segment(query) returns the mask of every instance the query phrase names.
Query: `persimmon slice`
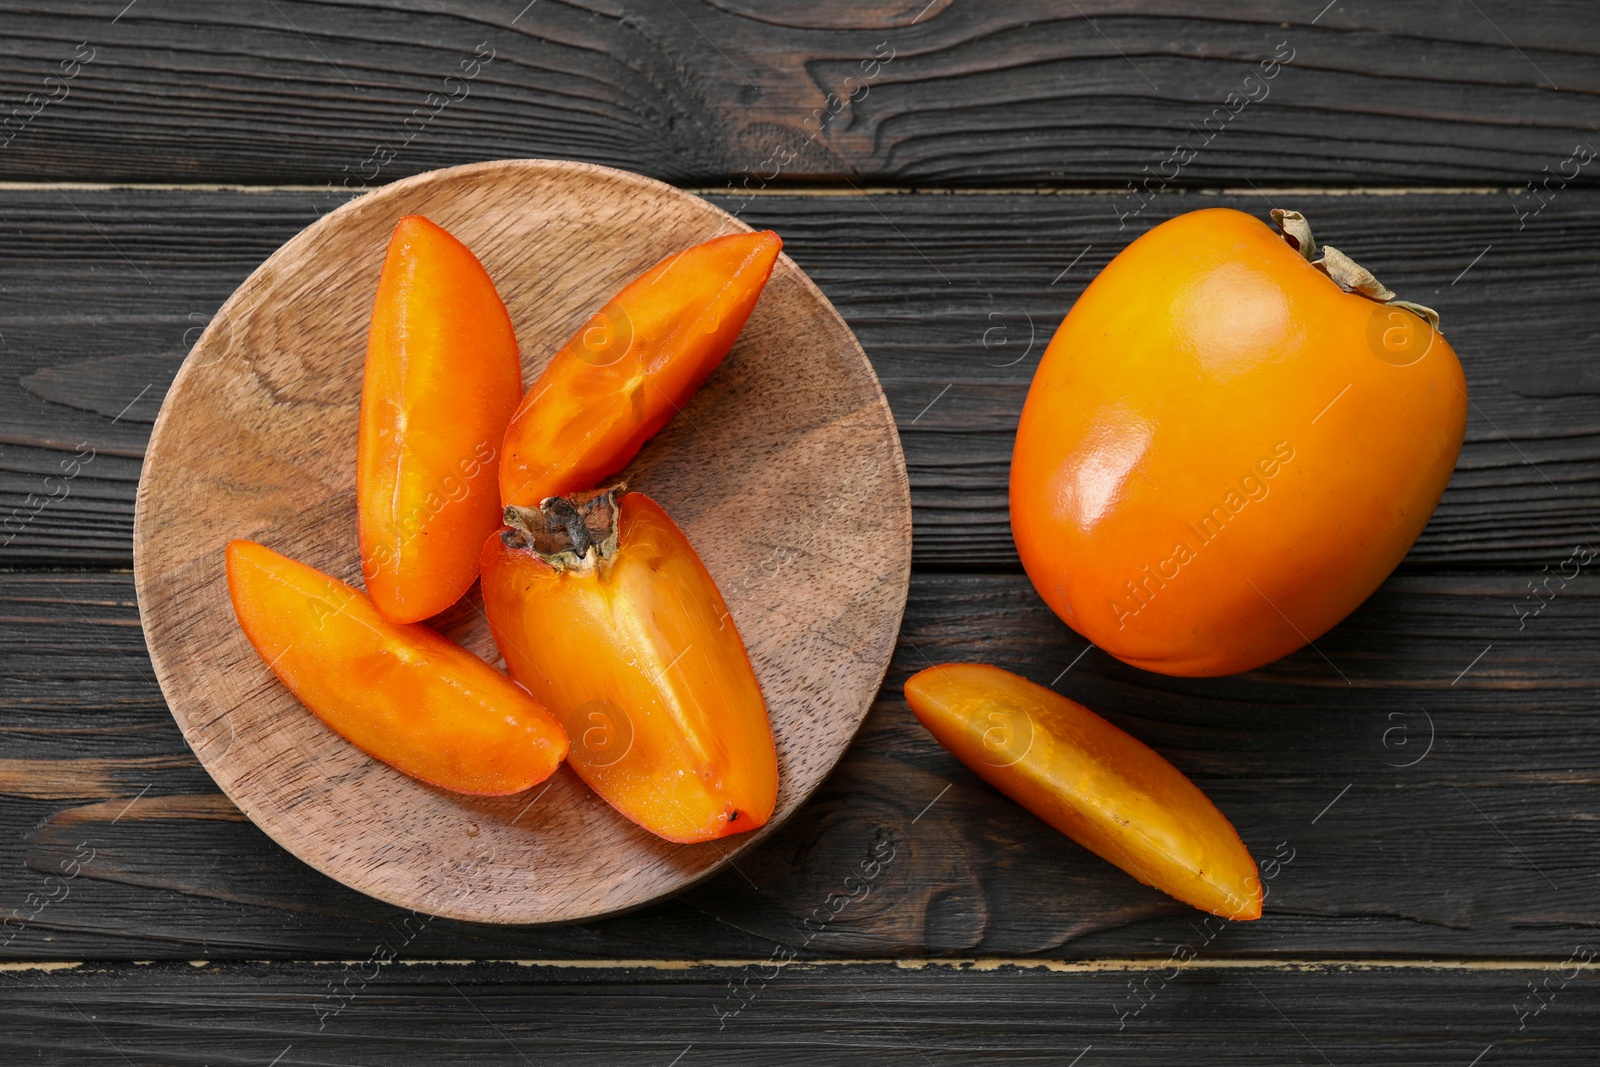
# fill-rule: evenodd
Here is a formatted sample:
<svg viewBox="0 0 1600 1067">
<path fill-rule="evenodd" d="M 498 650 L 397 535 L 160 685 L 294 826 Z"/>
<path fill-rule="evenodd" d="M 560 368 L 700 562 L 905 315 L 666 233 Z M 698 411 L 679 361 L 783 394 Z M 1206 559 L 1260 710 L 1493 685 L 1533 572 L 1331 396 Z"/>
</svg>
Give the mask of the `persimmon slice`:
<svg viewBox="0 0 1600 1067">
<path fill-rule="evenodd" d="M 547 497 L 588 490 L 625 467 L 646 441 L 670 421 L 727 355 L 746 323 L 774 267 L 783 242 L 775 233 L 764 231 L 718 237 L 665 258 L 618 292 L 559 350 L 522 399 L 505 434 L 500 483 L 503 504 L 535 507 Z"/>
<path fill-rule="evenodd" d="M 401 218 L 391 237 L 376 294 L 368 342 L 360 414 L 357 467 L 359 531 L 364 583 L 381 613 L 398 622 L 415 622 L 436 615 L 457 601 L 476 579 L 478 555 L 485 537 L 499 526 L 498 469 L 505 429 L 520 398 L 522 381 L 518 346 L 509 315 L 488 273 L 468 248 L 442 228 L 420 215 Z"/>
<path fill-rule="evenodd" d="M 975 664 L 947 664 L 923 670 L 906 682 L 905 693 L 914 714 L 942 745 L 985 780 L 1079 844 L 1143 882 L 1200 909 L 1231 919 L 1256 919 L 1261 915 L 1262 893 L 1256 865 L 1230 822 L 1188 778 L 1152 749 L 1076 702 L 997 667 Z"/>
<path fill-rule="evenodd" d="M 236 614 L 252 646 L 296 697 L 334 731 L 372 756 L 409 775 L 444 789 L 477 795 L 502 795 L 520 792 L 546 779 L 564 759 L 568 746 L 563 728 L 537 701 L 481 659 L 424 625 L 392 622 L 379 613 L 369 597 L 334 578 L 254 542 L 235 539 L 226 549 L 228 584 Z"/>
</svg>

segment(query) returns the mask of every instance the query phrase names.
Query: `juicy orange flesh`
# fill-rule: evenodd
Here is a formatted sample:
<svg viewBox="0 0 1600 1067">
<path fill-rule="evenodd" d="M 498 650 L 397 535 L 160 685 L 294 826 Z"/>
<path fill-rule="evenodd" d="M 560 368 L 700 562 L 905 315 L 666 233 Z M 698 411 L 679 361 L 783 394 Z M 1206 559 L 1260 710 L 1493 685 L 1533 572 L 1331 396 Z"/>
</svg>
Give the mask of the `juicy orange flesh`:
<svg viewBox="0 0 1600 1067">
<path fill-rule="evenodd" d="M 638 493 L 621 498 L 619 551 L 594 569 L 557 572 L 530 552 L 507 548 L 498 535 L 484 549 L 483 590 L 491 627 L 513 676 L 565 724 L 573 741 L 568 762 L 595 791 L 631 820 L 661 837 L 680 842 L 703 841 L 753 829 L 766 823 L 775 805 L 778 781 L 776 754 L 762 694 L 742 641 L 714 583 L 685 536 L 658 505 Z"/>
<path fill-rule="evenodd" d="M 626 465 L 644 444 L 678 412 L 733 347 L 771 273 L 782 243 L 776 234 L 767 231 L 717 238 L 666 258 L 620 291 L 567 342 L 527 391 L 507 430 L 500 479 L 503 503 L 534 507 L 549 496 L 591 488 Z"/>
<path fill-rule="evenodd" d="M 1194 906 L 1230 919 L 1255 919 L 1261 914 L 1261 891 L 1256 865 L 1229 821 L 1192 782 L 1155 751 L 1077 703 L 999 668 L 974 664 L 949 664 L 926 669 L 907 681 L 905 691 L 912 710 L 938 741 L 989 783 L 1087 849 L 1144 882 Z"/>
<path fill-rule="evenodd" d="M 252 646 L 300 701 L 346 740 L 402 772 L 447 790 L 482 795 L 504 795 L 524 790 L 548 777 L 564 758 L 568 747 L 563 728 L 547 711 L 500 672 L 426 626 L 391 622 L 378 613 L 370 598 L 326 574 L 249 541 L 233 541 L 227 548 L 228 583 L 235 611 Z"/>
<path fill-rule="evenodd" d="M 395 621 L 412 622 L 433 616 L 455 602 L 475 581 L 482 539 L 499 526 L 498 469 L 504 431 L 521 396 L 521 363 L 511 321 L 490 277 L 471 251 L 440 227 L 417 215 L 402 219 L 391 237 L 375 300 L 364 373 L 357 464 L 358 512 L 364 583 L 380 610 Z"/>
</svg>

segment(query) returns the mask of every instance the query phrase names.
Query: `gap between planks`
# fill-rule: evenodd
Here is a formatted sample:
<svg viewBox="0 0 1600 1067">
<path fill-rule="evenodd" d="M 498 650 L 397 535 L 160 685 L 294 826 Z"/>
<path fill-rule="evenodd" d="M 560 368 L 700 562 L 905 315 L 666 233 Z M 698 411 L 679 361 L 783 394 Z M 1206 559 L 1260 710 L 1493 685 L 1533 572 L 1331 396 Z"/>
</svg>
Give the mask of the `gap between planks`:
<svg viewBox="0 0 1600 1067">
<path fill-rule="evenodd" d="M 619 959 L 462 959 L 458 958 L 391 960 L 386 967 L 468 967 L 489 965 L 578 970 L 649 970 L 681 972 L 702 969 L 734 969 L 772 966 L 798 970 L 861 967 L 894 967 L 899 970 L 951 970 L 980 973 L 1010 968 L 1068 974 L 1155 970 L 1172 967 L 1171 957 L 1056 960 L 1019 957 L 826 959 L 779 961 L 769 957 L 686 960 Z M 1421 958 L 1348 960 L 1331 958 L 1283 959 L 1266 957 L 1190 960 L 1183 967 L 1221 971 L 1260 970 L 1323 972 L 1394 970 L 1460 971 L 1529 971 L 1561 966 L 1571 961 L 1559 958 L 1438 960 Z M 240 966 L 347 967 L 368 965 L 370 960 L 108 960 L 77 961 L 0 961 L 0 973 L 25 973 L 31 971 L 63 971 L 128 964 L 134 966 L 172 965 L 185 962 L 193 968 Z"/>
<path fill-rule="evenodd" d="M 748 197 L 811 196 L 1021 196 L 1127 196 L 1129 186 L 1085 187 L 948 187 L 821 185 L 770 186 L 762 189 L 737 189 L 730 183 L 721 187 L 685 185 L 682 190 L 700 196 L 735 194 Z M 1334 196 L 1485 195 L 1510 194 L 1521 186 L 1288 186 L 1240 187 L 1224 185 L 1163 190 L 1157 196 L 1247 196 L 1269 191 L 1288 196 Z M 336 188 L 330 184 L 280 184 L 170 183 L 47 181 L 0 181 L 0 193 L 28 191 L 144 191 L 274 193 L 325 193 Z M 374 185 L 363 194 L 383 187 Z"/>
</svg>

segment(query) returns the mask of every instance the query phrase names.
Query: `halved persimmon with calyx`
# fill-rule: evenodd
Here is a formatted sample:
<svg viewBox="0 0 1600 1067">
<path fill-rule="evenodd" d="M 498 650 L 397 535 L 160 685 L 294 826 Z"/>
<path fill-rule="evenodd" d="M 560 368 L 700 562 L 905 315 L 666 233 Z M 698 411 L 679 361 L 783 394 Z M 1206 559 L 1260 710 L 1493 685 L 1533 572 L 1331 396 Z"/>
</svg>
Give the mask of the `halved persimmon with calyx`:
<svg viewBox="0 0 1600 1067">
<path fill-rule="evenodd" d="M 715 583 L 687 539 L 659 505 L 642 494 L 607 490 L 548 499 L 537 508 L 506 508 L 508 527 L 484 544 L 481 587 L 492 633 L 514 678 L 564 722 L 573 741 L 568 763 L 600 796 L 633 822 L 672 842 L 699 842 L 752 830 L 766 824 L 775 807 L 779 768 L 764 699 L 747 651 Z"/>
</svg>

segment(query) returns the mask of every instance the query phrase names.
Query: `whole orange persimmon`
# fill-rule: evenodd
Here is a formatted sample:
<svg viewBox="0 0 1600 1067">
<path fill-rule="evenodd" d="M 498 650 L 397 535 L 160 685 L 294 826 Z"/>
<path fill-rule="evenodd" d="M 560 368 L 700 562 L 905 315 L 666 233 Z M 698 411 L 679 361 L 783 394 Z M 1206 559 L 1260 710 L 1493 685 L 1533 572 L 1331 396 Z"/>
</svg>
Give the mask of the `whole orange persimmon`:
<svg viewBox="0 0 1600 1067">
<path fill-rule="evenodd" d="M 1090 284 L 1058 329 L 1033 380 L 1018 429 L 1009 488 L 1013 533 L 1026 572 L 1050 607 L 1074 629 L 1125 663 L 1170 675 L 1211 676 L 1253 669 L 1312 642 L 1367 598 L 1402 559 L 1439 502 L 1463 442 L 1467 400 L 1463 371 L 1430 310 L 1403 302 L 1340 252 L 1326 247 L 1320 260 L 1308 225 L 1296 212 L 1273 212 L 1282 232 L 1238 210 L 1209 208 L 1169 220 L 1133 242 Z"/>
</svg>

